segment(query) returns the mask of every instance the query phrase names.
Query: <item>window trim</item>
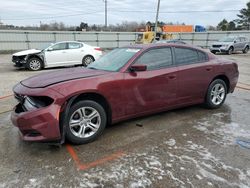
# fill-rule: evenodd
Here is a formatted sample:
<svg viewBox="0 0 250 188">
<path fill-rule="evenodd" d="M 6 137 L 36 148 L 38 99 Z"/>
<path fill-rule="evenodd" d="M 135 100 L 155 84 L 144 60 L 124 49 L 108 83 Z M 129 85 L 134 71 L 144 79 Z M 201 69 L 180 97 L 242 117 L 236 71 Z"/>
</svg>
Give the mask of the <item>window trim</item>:
<svg viewBox="0 0 250 188">
<path fill-rule="evenodd" d="M 209 59 L 208 55 L 204 52 L 198 49 L 186 47 L 173 47 L 174 55 L 175 64 L 178 68 L 178 66 L 183 66 L 195 64 L 204 63 L 209 61 Z M 187 49 L 191 50 L 196 51 L 198 59 L 198 60 L 197 62 L 189 63 L 182 64 L 178 64 L 176 58 L 176 50 L 175 50 L 176 48 Z M 199 57 L 198 52 L 200 52 L 204 54 L 205 54 L 206 58 L 205 60 L 199 60 Z"/>
<path fill-rule="evenodd" d="M 78 42 L 67 42 L 67 49 L 71 50 L 78 49 L 82 48 L 83 46 L 83 44 Z M 73 43 L 81 45 L 80 46 L 79 48 L 69 48 L 70 43 Z"/>
<path fill-rule="evenodd" d="M 53 46 L 61 44 L 66 44 L 66 48 L 64 49 L 60 49 L 54 50 L 54 49 L 51 51 L 57 51 L 70 49 L 68 47 L 68 43 L 66 42 L 60 42 L 62 43 L 57 43 L 51 46 Z"/>
<path fill-rule="evenodd" d="M 161 47 L 157 47 L 149 48 L 145 50 L 137 57 L 133 60 L 133 61 L 129 66 L 126 72 L 129 72 L 129 68 L 134 64 L 135 64 L 138 59 L 146 53 L 150 51 L 150 50 L 161 49 L 165 48 L 169 48 L 171 53 L 172 65 L 168 65 L 168 66 L 161 67 L 157 69 L 148 70 L 148 69 L 145 71 L 150 71 L 161 70 L 167 68 L 173 67 L 177 66 L 175 64 L 174 53 L 172 47 L 173 46 L 159 46 Z"/>
</svg>

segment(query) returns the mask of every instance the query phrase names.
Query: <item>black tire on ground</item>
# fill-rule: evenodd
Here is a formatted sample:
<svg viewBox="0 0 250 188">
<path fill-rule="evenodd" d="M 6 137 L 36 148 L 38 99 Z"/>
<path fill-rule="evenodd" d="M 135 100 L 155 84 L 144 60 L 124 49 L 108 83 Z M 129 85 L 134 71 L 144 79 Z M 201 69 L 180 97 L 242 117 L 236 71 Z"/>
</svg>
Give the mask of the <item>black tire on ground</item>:
<svg viewBox="0 0 250 188">
<path fill-rule="evenodd" d="M 246 46 L 242 52 L 245 53 L 247 53 L 249 50 L 249 46 Z"/>
<path fill-rule="evenodd" d="M 83 100 L 85 101 L 80 101 L 76 103 L 70 108 L 69 113 L 66 119 L 67 119 L 66 126 L 66 132 L 65 136 L 68 141 L 74 144 L 85 144 L 93 141 L 99 137 L 101 135 L 105 128 L 107 123 L 107 118 L 106 113 L 104 109 L 101 105 L 94 101 L 90 100 Z M 92 115 L 95 111 L 96 115 Z M 92 119 L 90 118 L 93 117 Z"/>
<path fill-rule="evenodd" d="M 90 64 L 95 61 L 93 57 L 89 55 L 87 56 L 85 56 L 82 60 L 82 64 L 85 68 L 86 67 Z"/>
<path fill-rule="evenodd" d="M 27 63 L 27 67 L 29 70 L 36 71 L 41 70 L 43 67 L 43 63 L 41 59 L 35 57 L 33 58 L 28 59 Z"/>
<path fill-rule="evenodd" d="M 227 52 L 228 55 L 231 55 L 233 53 L 234 49 L 232 46 L 231 46 Z"/>
<path fill-rule="evenodd" d="M 215 80 L 211 82 L 208 88 L 207 93 L 205 99 L 205 106 L 210 109 L 214 109 L 219 108 L 222 104 L 223 106 L 224 101 L 225 101 L 228 89 L 226 84 L 225 83 L 222 79 L 215 79 Z"/>
</svg>

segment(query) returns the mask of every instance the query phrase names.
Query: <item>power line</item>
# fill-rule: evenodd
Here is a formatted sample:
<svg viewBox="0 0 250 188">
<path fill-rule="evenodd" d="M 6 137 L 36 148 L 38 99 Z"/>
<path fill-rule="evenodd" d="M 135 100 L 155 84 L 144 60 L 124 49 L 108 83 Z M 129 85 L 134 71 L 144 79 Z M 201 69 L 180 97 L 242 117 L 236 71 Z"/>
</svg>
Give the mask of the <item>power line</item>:
<svg viewBox="0 0 250 188">
<path fill-rule="evenodd" d="M 93 12 L 81 13 L 65 15 L 51 16 L 53 15 L 49 16 L 49 15 L 45 17 L 36 17 L 14 18 L 6 18 L 8 19 L 2 18 L 2 20 L 32 20 L 41 19 L 39 20 L 47 19 L 51 19 L 65 17 L 81 16 L 82 15 L 97 14 L 102 12 L 100 11 L 95 11 Z M 181 13 L 207 13 L 224 12 L 237 12 L 241 10 L 237 10 L 235 9 L 233 10 L 202 10 L 184 11 L 186 10 L 180 11 L 159 11 L 159 13 L 164 14 Z M 154 11 L 146 10 L 121 10 L 109 9 L 110 11 L 115 12 L 122 12 L 145 13 L 151 13 L 155 14 L 155 12 Z"/>
<path fill-rule="evenodd" d="M 210 13 L 217 12 L 237 12 L 241 10 L 206 10 L 188 11 L 182 10 L 184 11 L 158 11 L 161 13 L 204 13 L 202 12 L 207 13 L 205 12 L 209 13 L 212 12 Z M 156 14 L 155 13 L 154 11 L 144 10 L 111 10 L 114 12 L 131 12 L 138 13 L 136 12 L 148 13 L 152 13 Z"/>
<path fill-rule="evenodd" d="M 47 19 L 51 19 L 63 17 L 68 17 L 75 16 L 86 15 L 91 14 L 100 13 L 100 11 L 94 11 L 96 12 L 81 13 L 77 14 L 63 15 L 54 16 L 42 17 L 25 18 L 21 18 L 7 19 L 1 19 L 4 20 L 30 20 L 41 19 L 39 20 Z"/>
</svg>

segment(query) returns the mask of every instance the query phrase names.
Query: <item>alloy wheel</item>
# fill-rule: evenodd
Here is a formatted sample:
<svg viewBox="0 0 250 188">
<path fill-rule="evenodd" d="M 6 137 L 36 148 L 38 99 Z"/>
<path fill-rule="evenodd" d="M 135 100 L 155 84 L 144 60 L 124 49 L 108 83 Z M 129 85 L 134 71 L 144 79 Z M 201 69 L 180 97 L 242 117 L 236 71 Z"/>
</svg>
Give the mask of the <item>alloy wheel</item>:
<svg viewBox="0 0 250 188">
<path fill-rule="evenodd" d="M 88 56 L 89 57 L 85 57 L 84 59 L 84 63 L 86 67 L 87 66 L 93 62 L 93 58 L 92 58 Z"/>
<path fill-rule="evenodd" d="M 29 65 L 32 70 L 39 70 L 41 68 L 41 64 L 39 60 L 35 59 L 32 59 L 29 64 Z"/>
<path fill-rule="evenodd" d="M 69 125 L 71 133 L 75 136 L 81 138 L 86 138 L 90 137 L 95 134 L 98 130 L 101 124 L 101 117 L 99 112 L 95 109 L 91 107 L 84 107 L 77 109 L 71 116 L 69 121 Z"/>
<path fill-rule="evenodd" d="M 210 95 L 212 103 L 215 105 L 220 105 L 223 101 L 225 97 L 226 93 L 226 90 L 223 84 L 219 83 L 218 83 L 214 85 L 211 91 L 211 95 Z"/>
</svg>

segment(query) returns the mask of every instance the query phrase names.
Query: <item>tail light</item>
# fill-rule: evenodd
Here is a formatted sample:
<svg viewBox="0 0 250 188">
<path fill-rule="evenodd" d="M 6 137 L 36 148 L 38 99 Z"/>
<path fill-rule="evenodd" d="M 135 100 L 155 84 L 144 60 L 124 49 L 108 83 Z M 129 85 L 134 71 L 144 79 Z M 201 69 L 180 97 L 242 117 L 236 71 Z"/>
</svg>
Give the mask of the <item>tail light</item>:
<svg viewBox="0 0 250 188">
<path fill-rule="evenodd" d="M 102 51 L 103 50 L 99 47 L 95 48 L 94 49 L 98 51 Z"/>
</svg>

